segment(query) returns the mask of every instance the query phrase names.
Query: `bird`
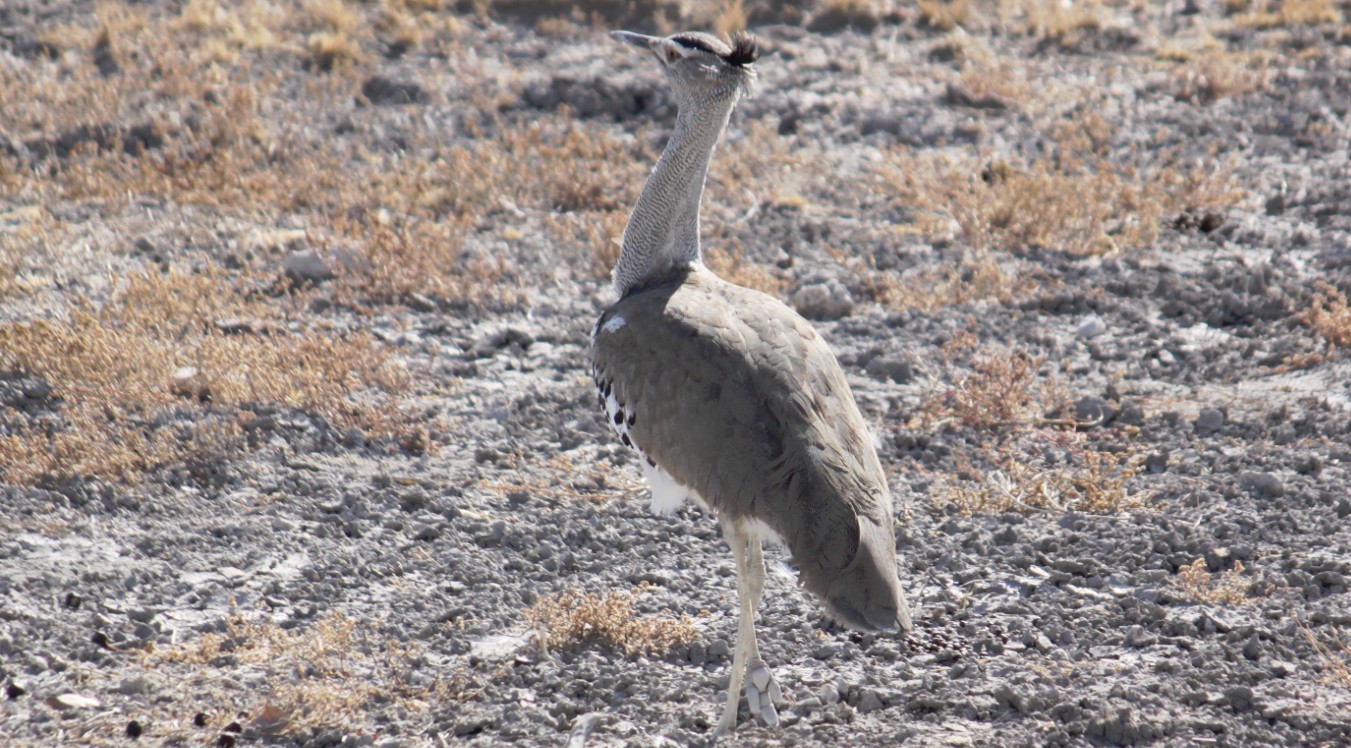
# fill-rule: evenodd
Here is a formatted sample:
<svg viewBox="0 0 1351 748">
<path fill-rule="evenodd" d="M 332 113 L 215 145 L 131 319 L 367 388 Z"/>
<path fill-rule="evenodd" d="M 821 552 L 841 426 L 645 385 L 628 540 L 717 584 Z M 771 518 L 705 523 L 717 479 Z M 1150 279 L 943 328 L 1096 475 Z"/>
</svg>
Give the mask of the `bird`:
<svg viewBox="0 0 1351 748">
<path fill-rule="evenodd" d="M 736 729 L 743 683 L 750 714 L 769 727 L 778 726 L 782 689 L 760 656 L 754 620 L 765 584 L 764 541 L 786 547 L 798 572 L 798 580 L 840 625 L 857 630 L 895 632 L 911 630 L 911 615 L 899 580 L 891 499 L 877 451 L 839 363 L 823 338 L 806 319 L 777 299 L 719 278 L 701 261 L 700 204 L 712 154 L 739 99 L 755 85 L 758 45 L 754 35 L 737 31 L 727 40 L 704 32 L 683 32 L 663 37 L 614 30 L 612 38 L 652 54 L 670 87 L 677 109 L 675 128 L 630 214 L 611 279 L 618 300 L 603 311 L 592 330 L 590 349 L 594 382 L 605 417 L 623 444 L 637 451 L 656 513 L 673 513 L 690 500 L 717 518 L 736 565 L 739 620 L 726 704 L 712 737 L 714 741 Z"/>
</svg>

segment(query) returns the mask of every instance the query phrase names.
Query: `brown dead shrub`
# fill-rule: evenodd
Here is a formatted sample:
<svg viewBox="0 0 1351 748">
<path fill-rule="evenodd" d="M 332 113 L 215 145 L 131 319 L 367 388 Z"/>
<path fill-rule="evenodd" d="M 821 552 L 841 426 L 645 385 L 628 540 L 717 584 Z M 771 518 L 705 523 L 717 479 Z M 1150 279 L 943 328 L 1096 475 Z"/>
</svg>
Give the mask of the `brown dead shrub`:
<svg viewBox="0 0 1351 748">
<path fill-rule="evenodd" d="M 1183 596 L 1200 603 L 1223 605 L 1237 605 L 1248 601 L 1248 584 L 1243 577 L 1244 567 L 1241 561 L 1236 561 L 1232 568 L 1218 575 L 1209 572 L 1205 560 L 1198 558 L 1192 563 L 1179 569 L 1176 579 L 1176 587 Z"/>
<path fill-rule="evenodd" d="M 535 630 L 537 645 L 546 650 L 570 649 L 591 644 L 601 644 L 630 655 L 660 653 L 695 640 L 697 633 L 689 616 L 677 618 L 658 618 L 638 616 L 632 608 L 636 596 L 629 592 L 611 592 L 604 595 L 573 593 L 544 596 L 524 614 Z"/>
<path fill-rule="evenodd" d="M 951 220 L 973 248 L 1021 252 L 1043 248 L 1074 256 L 1109 255 L 1153 244 L 1165 222 L 1184 210 L 1198 210 L 1231 204 L 1241 197 L 1229 167 L 1183 167 L 1167 163 L 1142 169 L 1114 164 L 1102 155 L 1105 133 L 1098 132 L 1100 119 L 1090 116 L 1075 125 L 1057 127 L 1052 135 L 1060 146 L 1053 154 L 1026 161 L 965 152 L 950 154 L 917 154 L 907 150 L 895 151 L 883 175 L 903 200 L 925 214 L 918 228 L 931 232 Z"/>
<path fill-rule="evenodd" d="M 10 435 L 0 438 L 0 463 L 5 481 L 23 483 L 45 477 L 93 475 L 134 481 L 145 472 L 219 451 L 226 458 L 237 448 L 243 405 L 259 404 L 300 408 L 341 427 L 358 426 L 380 433 L 388 429 L 388 397 L 407 388 L 407 378 L 365 334 L 339 336 L 312 329 L 292 332 L 283 327 L 277 305 L 250 298 L 249 292 L 216 272 L 197 275 L 144 273 L 127 277 L 113 300 L 99 308 L 80 300 L 65 318 L 0 324 L 0 370 L 38 377 L 49 383 L 60 404 L 63 424 L 56 427 L 39 423 L 11 423 Z M 182 407 L 197 408 L 197 419 L 168 418 L 165 429 L 150 426 Z M 233 335 L 222 322 L 245 319 L 255 332 Z M 189 367 L 196 370 L 189 388 L 175 382 L 175 374 Z"/>
<path fill-rule="evenodd" d="M 1325 283 L 1318 283 L 1316 295 L 1311 305 L 1300 316 L 1301 321 L 1324 337 L 1331 345 L 1342 348 L 1351 348 L 1351 309 L 1346 296 L 1333 286 Z"/>
<path fill-rule="evenodd" d="M 182 740 L 201 734 L 201 728 L 193 723 L 191 713 L 202 711 L 227 722 L 244 713 L 251 730 L 277 738 L 311 734 L 316 730 L 338 728 L 359 721 L 360 714 L 374 707 L 391 707 L 418 715 L 451 696 L 444 685 L 414 686 L 409 677 L 419 650 L 382 634 L 372 623 L 353 620 L 335 612 L 301 628 L 287 629 L 264 619 L 236 613 L 227 618 L 225 632 L 207 634 L 167 648 L 152 648 L 140 656 L 140 668 L 176 672 L 191 685 L 195 700 L 182 715 L 164 714 L 151 721 L 165 731 L 158 737 Z M 216 664 L 226 654 L 232 662 L 262 672 L 258 688 L 242 689 L 231 687 L 230 673 Z"/>
<path fill-rule="evenodd" d="M 943 348 L 944 369 L 950 372 L 948 385 L 932 387 L 917 410 L 915 424 L 917 428 L 934 429 L 950 424 L 973 429 L 997 429 L 1018 428 L 1043 423 L 1047 413 L 1066 409 L 1068 398 L 1062 385 L 1054 379 L 1045 379 L 1037 373 L 1043 361 L 1019 351 L 998 350 L 978 352 L 976 339 L 968 333 L 958 333 Z M 959 359 L 965 359 L 965 366 L 958 366 Z"/>
</svg>

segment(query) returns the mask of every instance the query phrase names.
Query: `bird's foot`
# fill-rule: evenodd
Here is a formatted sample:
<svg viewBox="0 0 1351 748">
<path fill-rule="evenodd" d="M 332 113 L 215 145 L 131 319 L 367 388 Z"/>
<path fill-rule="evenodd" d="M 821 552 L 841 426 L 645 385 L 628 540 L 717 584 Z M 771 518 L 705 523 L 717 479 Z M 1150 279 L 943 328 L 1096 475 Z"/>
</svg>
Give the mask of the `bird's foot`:
<svg viewBox="0 0 1351 748">
<path fill-rule="evenodd" d="M 767 726 L 776 727 L 780 723 L 776 705 L 783 701 L 781 688 L 766 665 L 762 662 L 754 664 L 748 668 L 745 686 L 745 693 L 751 714 Z"/>
</svg>

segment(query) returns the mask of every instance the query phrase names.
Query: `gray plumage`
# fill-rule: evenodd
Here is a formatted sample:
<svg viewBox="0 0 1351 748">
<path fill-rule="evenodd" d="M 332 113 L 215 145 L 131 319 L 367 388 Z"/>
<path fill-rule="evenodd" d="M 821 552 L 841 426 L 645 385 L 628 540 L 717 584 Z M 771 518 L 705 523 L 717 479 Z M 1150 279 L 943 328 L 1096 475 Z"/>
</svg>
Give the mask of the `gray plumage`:
<svg viewBox="0 0 1351 748">
<path fill-rule="evenodd" d="M 889 631 L 910 628 L 909 613 L 897 578 L 891 503 L 881 465 L 844 375 L 827 345 L 806 320 L 773 297 L 723 281 L 703 266 L 700 258 L 698 209 L 710 155 L 740 94 L 753 82 L 754 42 L 737 36 L 730 46 L 709 35 L 685 33 L 662 39 L 615 31 L 615 38 L 653 51 L 676 92 L 679 110 L 675 132 L 633 210 L 613 279 L 621 299 L 603 313 L 592 335 L 593 370 L 600 400 L 619 437 L 642 454 L 656 509 L 674 509 L 684 497 L 693 498 L 718 516 L 737 562 L 741 618 L 728 701 L 714 738 L 734 726 L 744 670 L 752 714 L 776 725 L 779 688 L 759 657 L 752 622 L 765 579 L 760 538 L 767 531 L 785 544 L 799 569 L 800 580 L 840 623 L 856 628 Z"/>
</svg>

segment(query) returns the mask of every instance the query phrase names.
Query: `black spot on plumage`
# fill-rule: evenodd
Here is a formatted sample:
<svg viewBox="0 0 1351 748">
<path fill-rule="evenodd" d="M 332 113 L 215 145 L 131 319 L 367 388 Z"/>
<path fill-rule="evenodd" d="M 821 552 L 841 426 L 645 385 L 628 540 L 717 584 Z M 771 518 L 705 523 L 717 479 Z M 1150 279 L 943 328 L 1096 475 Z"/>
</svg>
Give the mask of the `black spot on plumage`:
<svg viewBox="0 0 1351 748">
<path fill-rule="evenodd" d="M 607 398 L 611 395 L 612 389 L 612 381 L 608 381 L 604 384 L 603 393 L 603 397 Z"/>
<path fill-rule="evenodd" d="M 647 457 L 646 460 L 649 466 L 654 468 L 656 467 L 656 463 L 655 462 L 651 457 Z"/>
<path fill-rule="evenodd" d="M 622 425 L 624 421 L 624 413 L 622 409 L 615 412 L 613 419 L 616 425 Z"/>
<path fill-rule="evenodd" d="M 671 39 L 686 48 L 699 50 L 711 54 L 722 56 L 718 51 L 713 48 L 703 39 L 694 35 L 678 34 L 671 37 Z"/>
<path fill-rule="evenodd" d="M 633 427 L 635 423 L 636 419 L 636 413 L 630 413 L 627 418 L 627 427 Z"/>
<path fill-rule="evenodd" d="M 633 447 L 633 443 L 628 434 L 622 434 L 621 439 L 624 445 L 628 447 Z"/>
</svg>

